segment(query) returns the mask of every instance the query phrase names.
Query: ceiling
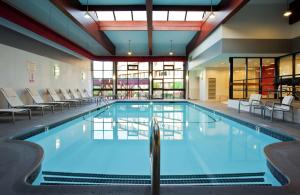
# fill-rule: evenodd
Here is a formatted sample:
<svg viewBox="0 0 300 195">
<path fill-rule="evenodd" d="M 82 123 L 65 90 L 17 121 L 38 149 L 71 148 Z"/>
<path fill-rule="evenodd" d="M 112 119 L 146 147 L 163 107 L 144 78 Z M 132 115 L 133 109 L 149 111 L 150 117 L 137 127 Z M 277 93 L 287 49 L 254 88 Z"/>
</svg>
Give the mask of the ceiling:
<svg viewBox="0 0 300 195">
<path fill-rule="evenodd" d="M 186 56 L 187 46 L 199 34 L 202 24 L 206 22 L 209 14 L 211 7 L 211 0 L 153 0 L 151 4 L 161 11 L 168 11 L 168 19 L 163 21 L 159 21 L 150 17 L 145 21 L 145 17 L 139 21 L 134 19 L 130 20 L 122 21 L 116 18 L 112 21 L 100 21 L 96 9 L 111 9 L 108 11 L 115 13 L 116 9 L 126 9 L 133 14 L 134 9 L 141 9 L 148 14 L 155 14 L 155 10 L 145 4 L 152 1 L 140 0 L 45 0 L 41 1 L 33 0 L 2 0 L 7 4 L 18 10 L 44 26 L 45 26 L 74 44 L 95 56 L 127 56 L 130 40 L 132 52 L 134 56 L 168 56 L 171 49 L 175 56 Z M 188 17 L 188 13 L 195 11 L 201 12 L 202 18 L 198 20 L 194 21 Z M 173 11 L 179 11 L 184 12 L 185 19 L 170 19 L 171 15 Z M 227 0 L 212 0 L 212 5 L 216 10 L 222 2 L 232 2 Z M 90 17 L 85 19 L 86 7 L 88 2 Z M 214 12 L 218 13 L 219 9 Z"/>
</svg>

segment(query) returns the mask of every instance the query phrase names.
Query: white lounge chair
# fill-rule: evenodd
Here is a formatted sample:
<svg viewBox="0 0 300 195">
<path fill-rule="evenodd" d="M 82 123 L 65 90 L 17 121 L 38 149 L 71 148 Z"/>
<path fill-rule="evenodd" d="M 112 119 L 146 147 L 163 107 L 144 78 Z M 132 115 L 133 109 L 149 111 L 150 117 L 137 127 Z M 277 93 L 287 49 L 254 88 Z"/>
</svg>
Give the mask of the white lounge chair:
<svg viewBox="0 0 300 195">
<path fill-rule="evenodd" d="M 68 101 L 73 102 L 77 107 L 78 103 L 81 104 L 81 100 L 76 99 L 72 99 L 68 91 L 63 89 L 60 89 L 60 91 L 64 99 L 64 101 Z"/>
<path fill-rule="evenodd" d="M 77 91 L 78 90 L 70 89 L 69 90 L 70 94 L 72 95 L 75 100 L 78 100 L 82 102 L 87 102 L 91 100 L 90 98 L 86 98 L 80 97 Z"/>
<path fill-rule="evenodd" d="M 91 99 L 91 101 L 93 101 L 98 102 L 99 98 L 98 96 L 96 97 L 90 96 L 87 91 L 88 90 L 82 89 L 84 90 L 78 89 L 78 91 L 80 95 L 82 98 Z"/>
<path fill-rule="evenodd" d="M 27 88 L 26 89 L 26 90 L 31 97 L 33 99 L 34 103 L 44 105 L 42 104 L 47 105 L 59 106 L 61 107 L 61 111 L 63 111 L 63 107 L 65 106 L 69 106 L 67 107 L 70 108 L 70 103 L 66 102 L 55 101 L 53 102 L 45 102 L 40 95 L 35 89 Z"/>
<path fill-rule="evenodd" d="M 13 89 L 9 88 L 1 88 L 1 91 L 8 103 L 11 108 L 18 108 L 35 109 L 39 109 L 41 110 L 41 114 L 44 115 L 44 109 L 51 109 L 52 112 L 54 112 L 54 110 L 53 106 L 49 105 L 37 105 L 39 104 L 26 105 L 22 102 Z"/>
<path fill-rule="evenodd" d="M 48 88 L 47 91 L 54 102 L 63 102 L 74 103 L 75 105 L 76 107 L 77 105 L 78 101 L 74 100 L 63 100 L 59 97 L 54 89 L 52 89 Z"/>
<path fill-rule="evenodd" d="M 11 114 L 12 118 L 12 122 L 15 123 L 15 114 L 18 113 L 28 112 L 29 120 L 31 119 L 31 110 L 29 109 L 18 109 L 12 108 L 10 109 L 0 109 L 0 114 L 2 113 L 7 114 Z"/>
<path fill-rule="evenodd" d="M 249 99 L 248 101 L 246 100 L 239 100 L 238 111 L 240 114 L 241 106 L 249 107 L 249 111 L 250 113 L 252 112 L 252 108 L 253 106 L 257 106 L 261 104 L 261 99 L 262 95 L 260 94 L 251 94 Z"/>
<path fill-rule="evenodd" d="M 292 104 L 294 99 L 294 96 L 289 95 L 284 97 L 281 103 L 277 103 L 273 102 L 272 103 L 270 106 L 270 102 L 266 102 L 265 106 L 264 117 L 267 110 L 268 111 L 270 112 L 270 118 L 271 122 L 273 120 L 274 112 L 282 112 L 283 118 L 284 121 L 284 116 L 285 112 L 292 112 L 292 121 L 294 121 L 294 112 Z"/>
</svg>

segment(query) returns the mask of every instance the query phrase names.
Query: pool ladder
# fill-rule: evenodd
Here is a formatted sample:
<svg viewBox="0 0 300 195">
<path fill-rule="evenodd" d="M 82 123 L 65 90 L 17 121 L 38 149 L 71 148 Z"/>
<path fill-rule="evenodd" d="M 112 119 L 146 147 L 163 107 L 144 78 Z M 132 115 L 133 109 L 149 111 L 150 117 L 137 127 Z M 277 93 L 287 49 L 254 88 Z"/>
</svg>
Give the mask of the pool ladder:
<svg viewBox="0 0 300 195">
<path fill-rule="evenodd" d="M 159 195 L 160 191 L 160 131 L 158 123 L 156 119 L 156 118 L 153 117 L 151 124 L 150 144 L 150 158 L 151 182 L 151 189 L 152 195 Z"/>
<path fill-rule="evenodd" d="M 101 95 L 98 101 L 97 100 L 97 104 L 98 106 L 100 103 L 100 106 L 102 101 L 103 103 L 106 107 L 109 103 L 109 101 L 102 96 Z"/>
</svg>

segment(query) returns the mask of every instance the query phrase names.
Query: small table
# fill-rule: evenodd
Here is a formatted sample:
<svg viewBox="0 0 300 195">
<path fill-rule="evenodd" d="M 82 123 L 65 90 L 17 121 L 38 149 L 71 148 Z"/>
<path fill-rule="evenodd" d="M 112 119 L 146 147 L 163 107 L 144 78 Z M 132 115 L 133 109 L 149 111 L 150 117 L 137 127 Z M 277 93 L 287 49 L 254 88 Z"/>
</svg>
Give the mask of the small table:
<svg viewBox="0 0 300 195">
<path fill-rule="evenodd" d="M 252 105 L 252 108 L 254 112 L 254 114 L 256 109 L 260 109 L 261 111 L 261 115 L 264 119 L 265 113 L 264 114 L 265 110 L 265 105 L 263 104 L 259 104 L 255 105 Z"/>
</svg>

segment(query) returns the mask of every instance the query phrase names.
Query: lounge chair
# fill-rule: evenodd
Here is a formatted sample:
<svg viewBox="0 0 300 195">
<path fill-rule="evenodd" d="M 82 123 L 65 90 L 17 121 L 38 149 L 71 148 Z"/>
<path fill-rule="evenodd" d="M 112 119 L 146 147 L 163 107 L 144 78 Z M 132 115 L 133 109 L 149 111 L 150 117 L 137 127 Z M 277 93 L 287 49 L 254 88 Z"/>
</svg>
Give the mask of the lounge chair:
<svg viewBox="0 0 300 195">
<path fill-rule="evenodd" d="M 52 112 L 54 112 L 54 109 L 52 105 L 37 105 L 39 104 L 26 105 L 22 102 L 13 89 L 9 88 L 1 88 L 1 91 L 8 103 L 11 108 L 18 108 L 35 109 L 39 109 L 41 110 L 41 114 L 44 115 L 44 109 L 51 109 Z"/>
<path fill-rule="evenodd" d="M 261 103 L 261 99 L 262 95 L 260 94 L 251 94 L 249 99 L 248 101 L 244 100 L 239 100 L 238 111 L 240 114 L 241 106 L 244 106 L 249 107 L 249 111 L 251 114 L 252 110 L 252 107 L 255 106 L 260 105 Z"/>
<path fill-rule="evenodd" d="M 289 95 L 284 97 L 281 103 L 277 103 L 273 102 L 270 104 L 270 102 L 266 102 L 265 104 L 265 108 L 264 115 L 265 116 L 266 111 L 269 111 L 270 113 L 270 118 L 271 122 L 273 120 L 274 112 L 282 112 L 283 118 L 284 121 L 284 116 L 285 112 L 292 112 L 292 121 L 294 121 L 294 110 L 292 105 L 294 98 L 294 96 Z"/>
<path fill-rule="evenodd" d="M 71 96 L 70 96 L 68 91 L 63 89 L 60 89 L 60 91 L 64 99 L 64 101 L 68 101 L 73 102 L 77 107 L 78 103 L 81 104 L 82 100 L 76 99 L 72 99 Z"/>
<path fill-rule="evenodd" d="M 51 88 L 47 89 L 47 91 L 54 102 L 66 102 L 70 104 L 73 103 L 74 103 L 76 107 L 78 102 L 79 101 L 67 100 L 63 100 L 59 97 L 54 89 L 49 89 Z"/>
<path fill-rule="evenodd" d="M 53 102 L 45 102 L 40 95 L 35 89 L 26 88 L 26 90 L 33 100 L 35 104 L 46 105 L 60 106 L 61 107 L 61 111 L 63 111 L 63 107 L 65 106 L 69 106 L 67 107 L 70 108 L 70 103 L 66 102 L 55 101 Z"/>
<path fill-rule="evenodd" d="M 73 98 L 82 102 L 87 102 L 92 100 L 90 98 L 86 98 L 80 97 L 77 91 L 78 90 L 70 89 L 69 90 L 70 94 L 74 97 Z"/>
<path fill-rule="evenodd" d="M 29 120 L 31 119 L 31 110 L 29 109 L 18 109 L 13 108 L 9 109 L 0 109 L 0 113 L 9 114 L 11 114 L 12 118 L 12 122 L 15 123 L 15 113 L 19 113 L 28 112 Z"/>
<path fill-rule="evenodd" d="M 78 91 L 80 95 L 82 98 L 91 99 L 91 101 L 99 102 L 97 101 L 99 101 L 99 97 L 95 97 L 91 96 L 86 92 L 88 91 L 84 89 L 82 90 L 78 89 Z"/>
</svg>

